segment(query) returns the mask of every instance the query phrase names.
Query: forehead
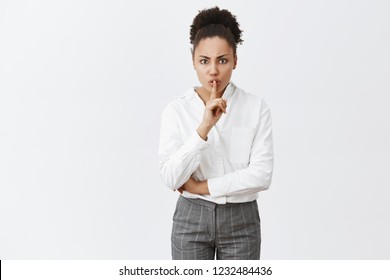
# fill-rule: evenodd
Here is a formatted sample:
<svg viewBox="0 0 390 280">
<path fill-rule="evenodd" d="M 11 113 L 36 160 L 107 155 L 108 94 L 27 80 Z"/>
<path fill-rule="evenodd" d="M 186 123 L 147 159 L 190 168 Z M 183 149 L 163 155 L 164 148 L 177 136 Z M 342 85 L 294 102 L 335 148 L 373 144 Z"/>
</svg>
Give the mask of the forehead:
<svg viewBox="0 0 390 280">
<path fill-rule="evenodd" d="M 205 38 L 200 41 L 199 42 L 195 49 L 195 55 L 204 55 L 210 57 L 217 57 L 223 54 L 229 54 L 233 55 L 233 50 L 232 48 L 225 39 L 215 36 L 216 37 Z"/>
</svg>

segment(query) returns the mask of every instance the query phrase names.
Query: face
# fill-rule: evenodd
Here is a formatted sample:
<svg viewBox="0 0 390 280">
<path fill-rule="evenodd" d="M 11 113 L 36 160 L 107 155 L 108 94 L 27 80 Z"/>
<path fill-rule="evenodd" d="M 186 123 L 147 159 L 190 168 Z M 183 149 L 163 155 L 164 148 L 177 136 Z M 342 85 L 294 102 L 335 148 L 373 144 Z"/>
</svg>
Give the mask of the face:
<svg viewBox="0 0 390 280">
<path fill-rule="evenodd" d="M 193 64 L 200 82 L 202 86 L 200 90 L 205 90 L 209 93 L 211 92 L 213 81 L 217 80 L 217 95 L 222 96 L 224 90 L 230 81 L 233 69 L 235 69 L 237 62 L 237 57 L 234 55 L 233 50 L 226 40 L 219 37 L 204 38 L 199 42 L 195 49 L 193 57 Z"/>
</svg>

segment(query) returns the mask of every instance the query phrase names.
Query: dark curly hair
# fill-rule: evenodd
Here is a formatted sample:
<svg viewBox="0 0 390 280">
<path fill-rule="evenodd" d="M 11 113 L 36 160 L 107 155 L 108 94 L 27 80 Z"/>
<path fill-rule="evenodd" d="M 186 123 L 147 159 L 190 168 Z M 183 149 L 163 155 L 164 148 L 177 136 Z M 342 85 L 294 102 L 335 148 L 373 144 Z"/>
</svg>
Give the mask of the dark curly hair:
<svg viewBox="0 0 390 280">
<path fill-rule="evenodd" d="M 212 37 L 217 36 L 226 40 L 232 48 L 235 56 L 236 54 L 237 44 L 242 44 L 243 40 L 241 39 L 241 35 L 243 31 L 239 29 L 239 24 L 237 21 L 235 16 L 231 14 L 228 10 L 222 9 L 221 11 L 218 6 L 200 11 L 194 19 L 190 29 L 190 41 L 193 46 L 192 52 L 194 53 L 194 51 L 199 42 L 203 39 Z"/>
</svg>

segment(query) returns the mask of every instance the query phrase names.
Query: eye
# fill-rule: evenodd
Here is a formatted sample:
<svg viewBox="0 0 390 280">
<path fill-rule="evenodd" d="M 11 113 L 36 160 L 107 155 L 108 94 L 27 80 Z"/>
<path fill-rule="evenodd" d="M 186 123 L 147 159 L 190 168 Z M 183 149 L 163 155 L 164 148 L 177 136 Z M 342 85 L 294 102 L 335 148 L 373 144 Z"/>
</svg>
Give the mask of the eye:
<svg viewBox="0 0 390 280">
<path fill-rule="evenodd" d="M 205 59 L 201 59 L 200 62 L 200 64 L 207 64 L 207 60 Z"/>
<path fill-rule="evenodd" d="M 228 62 L 227 59 L 223 58 L 222 59 L 221 58 L 219 62 L 222 64 L 226 64 Z"/>
</svg>

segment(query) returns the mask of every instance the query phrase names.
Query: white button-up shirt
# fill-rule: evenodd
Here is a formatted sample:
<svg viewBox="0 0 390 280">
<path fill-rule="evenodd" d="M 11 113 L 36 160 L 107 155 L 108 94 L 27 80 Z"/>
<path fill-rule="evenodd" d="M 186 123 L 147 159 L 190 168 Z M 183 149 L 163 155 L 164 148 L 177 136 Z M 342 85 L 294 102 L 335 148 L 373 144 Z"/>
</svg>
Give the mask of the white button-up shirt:
<svg viewBox="0 0 390 280">
<path fill-rule="evenodd" d="M 230 82 L 225 90 L 222 97 L 227 99 L 227 113 L 222 115 L 219 120 L 210 131 L 206 142 L 199 136 L 196 130 L 202 121 L 205 108 L 204 103 L 193 87 L 183 95 L 171 101 L 162 113 L 159 151 L 160 175 L 164 184 L 174 190 L 180 188 L 191 176 L 198 181 L 208 180 L 209 195 L 202 195 L 194 194 L 184 191 L 182 195 L 189 198 L 200 198 L 220 204 L 252 201 L 258 198 L 258 192 L 269 188 L 271 183 L 273 168 L 273 150 L 271 117 L 269 108 L 261 97 L 247 93 Z"/>
</svg>

